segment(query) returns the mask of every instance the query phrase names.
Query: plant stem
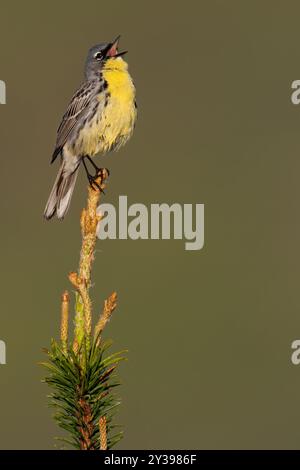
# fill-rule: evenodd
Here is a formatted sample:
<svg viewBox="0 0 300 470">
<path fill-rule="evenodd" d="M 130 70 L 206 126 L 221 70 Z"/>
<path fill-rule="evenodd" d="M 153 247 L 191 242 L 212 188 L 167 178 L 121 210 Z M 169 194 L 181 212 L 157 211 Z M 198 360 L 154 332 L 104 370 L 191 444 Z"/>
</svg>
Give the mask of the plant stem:
<svg viewBox="0 0 300 470">
<path fill-rule="evenodd" d="M 69 308 L 69 296 L 68 291 L 66 291 L 62 294 L 61 315 L 61 325 L 60 334 L 62 346 L 63 351 L 66 352 L 67 351 L 68 333 Z"/>
<path fill-rule="evenodd" d="M 118 293 L 114 292 L 104 301 L 104 305 L 103 310 L 97 323 L 95 327 L 95 331 L 94 336 L 96 339 L 98 336 L 97 342 L 99 345 L 100 341 L 100 336 L 111 316 L 117 305 L 117 294 Z"/>
<path fill-rule="evenodd" d="M 100 450 L 107 450 L 107 427 L 106 418 L 105 416 L 101 416 L 99 420 L 100 441 Z"/>
<path fill-rule="evenodd" d="M 91 270 L 94 257 L 94 252 L 97 235 L 97 227 L 101 217 L 96 213 L 100 198 L 100 190 L 89 187 L 88 194 L 87 207 L 82 212 L 80 221 L 82 237 L 82 244 L 80 254 L 78 273 L 73 272 L 68 275 L 71 283 L 77 288 L 75 308 L 75 329 L 73 349 L 77 352 L 80 347 L 85 337 L 87 349 L 90 345 L 92 328 L 92 309 L 89 291 L 91 284 Z M 108 175 L 104 169 L 95 181 L 103 190 L 105 187 L 104 182 Z"/>
</svg>

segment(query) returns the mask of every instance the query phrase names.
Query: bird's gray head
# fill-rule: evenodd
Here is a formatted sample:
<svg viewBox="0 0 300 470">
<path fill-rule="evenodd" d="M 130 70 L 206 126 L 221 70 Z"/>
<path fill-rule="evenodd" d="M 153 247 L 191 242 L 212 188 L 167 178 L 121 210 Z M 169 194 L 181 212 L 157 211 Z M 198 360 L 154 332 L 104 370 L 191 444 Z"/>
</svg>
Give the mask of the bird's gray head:
<svg viewBox="0 0 300 470">
<path fill-rule="evenodd" d="M 99 73 L 103 68 L 108 60 L 109 59 L 115 59 L 126 54 L 126 51 L 119 53 L 118 50 L 118 45 L 120 37 L 119 35 L 113 42 L 107 43 L 102 43 L 94 46 L 89 50 L 86 61 L 85 66 L 85 75 L 87 80 L 99 77 Z"/>
</svg>

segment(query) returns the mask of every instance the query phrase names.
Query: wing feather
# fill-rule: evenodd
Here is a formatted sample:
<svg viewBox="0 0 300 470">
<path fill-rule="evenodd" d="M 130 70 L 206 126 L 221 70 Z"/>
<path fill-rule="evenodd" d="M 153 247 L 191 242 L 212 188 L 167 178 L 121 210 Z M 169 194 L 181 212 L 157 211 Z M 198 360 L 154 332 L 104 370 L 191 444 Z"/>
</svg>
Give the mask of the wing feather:
<svg viewBox="0 0 300 470">
<path fill-rule="evenodd" d="M 64 115 L 57 131 L 57 137 L 55 149 L 53 153 L 51 164 L 60 153 L 68 138 L 70 138 L 74 129 L 77 128 L 77 125 L 84 116 L 88 114 L 90 104 L 95 96 L 97 88 L 97 84 L 94 82 L 84 82 L 81 86 L 76 92 L 73 96 L 67 109 Z"/>
</svg>

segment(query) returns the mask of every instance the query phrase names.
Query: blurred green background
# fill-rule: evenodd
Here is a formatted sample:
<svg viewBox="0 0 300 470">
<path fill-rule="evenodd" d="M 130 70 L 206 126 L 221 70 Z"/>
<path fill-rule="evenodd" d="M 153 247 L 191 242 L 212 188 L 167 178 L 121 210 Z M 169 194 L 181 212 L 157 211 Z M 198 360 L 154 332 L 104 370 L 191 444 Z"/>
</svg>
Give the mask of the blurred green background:
<svg viewBox="0 0 300 470">
<path fill-rule="evenodd" d="M 129 361 L 120 368 L 123 385 L 119 391 L 123 404 L 117 420 L 125 425 L 125 437 L 118 448 L 129 449 L 300 448 L 300 369 L 290 363 L 291 341 L 300 337 L 299 283 L 300 279 L 300 183 L 300 106 L 291 105 L 291 81 L 300 78 L 300 5 L 298 1 L 273 2 L 226 0 L 145 2 L 133 1 L 0 1 L 0 78 L 7 83 L 7 104 L 0 106 L 1 315 L 0 338 L 7 343 L 7 365 L 0 367 L 0 448 L 5 449 L 52 449 L 54 436 L 61 433 L 52 422 L 45 395 L 50 391 L 40 381 L 44 372 L 36 363 L 44 358 L 41 349 L 59 334 L 60 293 L 69 287 L 66 273 L 77 268 L 80 244 L 79 214 L 86 197 L 86 179 L 81 173 L 68 217 L 62 222 L 44 222 L 42 212 L 58 167 L 49 165 L 58 123 L 74 90 L 80 84 L 86 52 L 91 45 L 122 35 L 121 47 L 129 50 L 128 59 L 138 92 L 139 119 L 133 140 L 118 153 L 101 159 L 112 172 L 104 202 L 117 203 L 119 194 L 128 195 L 128 202 L 205 203 L 205 248 L 199 252 L 185 251 L 183 241 L 98 241 L 92 296 L 97 315 L 104 299 L 113 289 L 119 293 L 119 305 L 105 335 L 114 339 L 114 350 L 129 348 Z"/>
</svg>

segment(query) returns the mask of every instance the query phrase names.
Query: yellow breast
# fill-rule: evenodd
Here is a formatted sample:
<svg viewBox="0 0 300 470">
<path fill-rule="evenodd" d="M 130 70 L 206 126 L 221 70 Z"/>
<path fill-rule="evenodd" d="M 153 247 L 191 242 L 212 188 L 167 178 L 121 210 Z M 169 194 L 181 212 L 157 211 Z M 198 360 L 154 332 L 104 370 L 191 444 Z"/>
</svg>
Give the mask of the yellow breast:
<svg viewBox="0 0 300 470">
<path fill-rule="evenodd" d="M 121 58 L 107 60 L 104 68 L 102 72 L 103 77 L 107 84 L 107 88 L 99 96 L 99 106 L 98 110 L 91 120 L 81 129 L 76 150 L 78 153 L 82 153 L 93 156 L 99 153 L 104 153 L 112 149 L 117 149 L 125 143 L 130 137 L 133 131 L 136 118 L 135 93 L 135 89 L 131 78 L 127 70 L 127 63 Z"/>
<path fill-rule="evenodd" d="M 103 77 L 108 85 L 107 91 L 108 95 L 107 100 L 107 104 L 103 112 L 103 116 L 105 123 L 104 133 L 103 135 L 105 144 L 108 148 L 112 147 L 117 148 L 124 144 L 132 134 L 136 118 L 135 93 L 135 88 L 128 72 L 128 66 L 126 62 L 121 58 L 107 60 L 103 73 Z"/>
</svg>

